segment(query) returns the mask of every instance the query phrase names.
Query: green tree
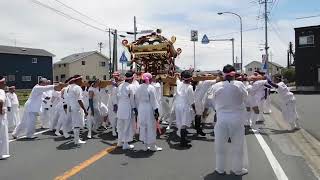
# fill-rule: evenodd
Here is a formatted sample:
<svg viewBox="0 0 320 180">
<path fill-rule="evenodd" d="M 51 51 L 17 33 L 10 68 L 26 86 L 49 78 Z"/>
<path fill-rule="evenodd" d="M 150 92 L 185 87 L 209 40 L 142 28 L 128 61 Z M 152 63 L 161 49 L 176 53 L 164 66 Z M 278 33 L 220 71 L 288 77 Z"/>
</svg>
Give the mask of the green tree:
<svg viewBox="0 0 320 180">
<path fill-rule="evenodd" d="M 284 79 L 286 79 L 289 83 L 291 82 L 295 82 L 295 70 L 296 69 L 292 68 L 287 69 L 289 68 L 284 68 L 282 71 L 282 75 Z"/>
</svg>

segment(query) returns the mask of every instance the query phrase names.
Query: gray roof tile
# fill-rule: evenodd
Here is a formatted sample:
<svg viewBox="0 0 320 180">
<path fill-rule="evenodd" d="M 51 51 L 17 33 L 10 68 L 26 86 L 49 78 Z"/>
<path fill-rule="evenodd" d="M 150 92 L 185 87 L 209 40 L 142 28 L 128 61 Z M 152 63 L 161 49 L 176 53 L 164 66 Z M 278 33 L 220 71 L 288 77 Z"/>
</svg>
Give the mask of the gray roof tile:
<svg viewBox="0 0 320 180">
<path fill-rule="evenodd" d="M 30 48 L 20 47 L 6 46 L 0 45 L 0 54 L 13 54 L 26 55 L 43 56 L 54 57 L 55 55 L 47 51 L 42 49 L 38 49 Z"/>
</svg>

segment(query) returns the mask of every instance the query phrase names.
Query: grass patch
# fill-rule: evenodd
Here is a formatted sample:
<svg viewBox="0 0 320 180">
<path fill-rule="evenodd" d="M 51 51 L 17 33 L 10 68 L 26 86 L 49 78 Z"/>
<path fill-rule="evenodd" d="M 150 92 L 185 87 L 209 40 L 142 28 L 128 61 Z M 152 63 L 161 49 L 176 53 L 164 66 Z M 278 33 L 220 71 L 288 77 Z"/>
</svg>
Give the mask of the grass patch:
<svg viewBox="0 0 320 180">
<path fill-rule="evenodd" d="M 25 102 L 27 101 L 29 96 L 31 92 L 31 90 L 29 89 L 24 89 L 22 90 L 16 90 L 16 94 L 17 94 L 20 105 L 20 106 L 24 106 Z"/>
</svg>

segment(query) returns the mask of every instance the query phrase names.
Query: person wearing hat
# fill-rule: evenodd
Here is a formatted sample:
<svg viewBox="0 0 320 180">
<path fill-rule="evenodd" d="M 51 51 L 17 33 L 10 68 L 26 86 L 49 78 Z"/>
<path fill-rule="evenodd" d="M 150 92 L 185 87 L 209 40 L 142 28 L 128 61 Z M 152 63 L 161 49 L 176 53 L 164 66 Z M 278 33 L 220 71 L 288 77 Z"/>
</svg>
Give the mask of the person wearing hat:
<svg viewBox="0 0 320 180">
<path fill-rule="evenodd" d="M 195 104 L 193 88 L 191 84 L 192 78 L 192 72 L 188 70 L 186 70 L 181 73 L 182 81 L 180 81 L 178 77 L 176 82 L 177 86 L 174 107 L 175 105 L 176 125 L 178 129 L 178 132 L 180 132 L 180 146 L 183 147 L 191 147 L 190 142 L 187 138 L 187 127 L 190 127 L 192 121 L 194 116 L 193 115 L 195 111 Z"/>
<path fill-rule="evenodd" d="M 286 83 L 282 82 L 282 76 L 279 74 L 277 74 L 273 76 L 273 78 L 274 84 L 269 78 L 268 81 L 268 85 L 269 83 L 272 87 L 276 88 L 277 91 L 282 100 L 281 108 L 284 119 L 290 124 L 291 128 L 291 130 L 298 130 L 301 128 L 299 122 L 299 117 L 296 108 L 296 99 L 293 94 L 285 84 Z"/>
<path fill-rule="evenodd" d="M 77 144 L 83 144 L 87 142 L 81 140 L 80 137 L 80 129 L 84 127 L 84 116 L 87 116 L 88 114 L 87 110 L 84 106 L 82 93 L 82 89 L 81 87 L 83 83 L 82 76 L 80 75 L 76 75 L 74 76 L 73 77 L 73 84 L 70 84 L 70 86 L 68 89 L 68 99 L 69 107 L 70 105 L 69 111 L 71 115 L 73 134 L 74 132 L 74 143 Z"/>
<path fill-rule="evenodd" d="M 140 133 L 139 140 L 143 142 L 144 144 L 144 150 L 147 152 L 148 148 L 152 151 L 161 151 L 162 149 L 163 148 L 157 146 L 156 143 L 156 124 L 159 117 L 159 113 L 158 109 L 159 105 L 157 100 L 156 97 L 156 90 L 153 85 L 149 84 L 152 79 L 152 75 L 149 73 L 143 73 L 142 78 L 143 84 L 139 86 L 139 87 L 136 92 L 135 96 L 135 100 L 138 110 L 139 127 Z"/>
<path fill-rule="evenodd" d="M 212 88 L 212 103 L 213 103 L 217 113 L 217 122 L 214 128 L 215 134 L 215 140 L 216 166 L 216 173 L 221 174 L 225 174 L 226 164 L 226 157 L 227 153 L 226 144 L 230 136 L 231 141 L 232 155 L 232 165 L 231 169 L 234 174 L 239 175 L 243 175 L 249 172 L 248 170 L 243 168 L 243 147 L 245 135 L 244 132 L 244 119 L 245 107 L 244 102 L 248 95 L 246 88 L 242 82 L 235 80 L 235 68 L 231 65 L 227 65 L 222 69 L 226 80 L 216 83 Z"/>
<path fill-rule="evenodd" d="M 112 81 L 112 86 L 110 90 L 110 95 L 109 100 L 107 104 L 108 110 L 108 119 L 111 125 L 112 130 L 112 134 L 115 138 L 117 135 L 117 112 L 116 114 L 113 110 L 114 105 L 117 104 L 117 91 L 118 87 L 122 82 L 120 76 L 120 72 L 115 72 L 112 74 L 114 81 Z"/>
<path fill-rule="evenodd" d="M 100 80 L 96 79 L 98 80 L 96 80 L 92 82 L 88 91 L 89 93 L 89 115 L 87 121 L 88 134 L 87 136 L 89 139 L 92 138 L 92 131 L 97 134 L 97 130 L 102 123 L 101 108 L 101 103 L 100 88 L 99 86 Z"/>
<path fill-rule="evenodd" d="M 127 144 L 133 140 L 133 115 L 133 111 L 137 116 L 138 112 L 136 108 L 135 109 L 134 94 L 134 85 L 132 85 L 132 83 L 134 79 L 134 73 L 130 71 L 128 71 L 125 75 L 125 82 L 119 85 L 117 89 L 117 101 L 114 105 L 113 109 L 117 114 L 117 119 L 118 123 L 117 127 L 118 137 L 118 141 L 117 146 L 120 147 L 122 146 L 122 149 L 133 149 L 135 145 L 129 144 L 131 145 Z"/>
<path fill-rule="evenodd" d="M 7 111 L 7 100 L 6 95 L 4 89 L 6 85 L 6 81 L 4 77 L 2 76 L 0 76 L 0 159 L 6 159 L 10 157 L 9 150 L 9 137 L 8 130 Z"/>
<path fill-rule="evenodd" d="M 8 127 L 10 128 L 14 128 L 20 123 L 19 106 L 19 101 L 17 96 L 15 92 L 15 86 L 10 86 L 12 87 L 8 87 L 9 90 L 7 94 L 6 94 L 11 105 L 10 110 L 8 108 L 8 113 L 7 117 L 8 121 Z"/>
<path fill-rule="evenodd" d="M 48 85 L 47 83 L 47 79 L 45 78 L 41 78 L 38 84 L 34 86 L 29 97 L 24 106 L 24 112 L 21 121 L 15 129 L 12 134 L 13 138 L 16 138 L 21 136 L 26 135 L 27 138 L 33 138 L 34 132 L 35 134 L 36 124 L 37 114 L 39 114 L 41 109 L 42 97 L 43 93 L 52 90 L 59 90 L 61 89 L 63 85 L 62 84 L 56 85 Z"/>
</svg>

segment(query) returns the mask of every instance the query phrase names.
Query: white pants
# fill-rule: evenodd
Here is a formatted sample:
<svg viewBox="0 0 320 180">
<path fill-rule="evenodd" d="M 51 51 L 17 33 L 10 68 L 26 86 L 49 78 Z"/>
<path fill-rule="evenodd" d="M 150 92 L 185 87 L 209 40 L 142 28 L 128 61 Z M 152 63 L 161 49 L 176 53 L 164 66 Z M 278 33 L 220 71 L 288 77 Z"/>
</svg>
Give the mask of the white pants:
<svg viewBox="0 0 320 180">
<path fill-rule="evenodd" d="M 235 172 L 240 172 L 243 166 L 244 144 L 245 133 L 244 130 L 244 112 L 221 113 L 217 112 L 217 122 L 214 128 L 215 136 L 215 142 L 216 164 L 216 170 L 219 172 L 224 172 L 226 169 L 226 157 L 227 153 L 226 144 L 230 136 L 231 139 L 231 157 L 232 161 L 231 166 L 231 170 Z"/>
<path fill-rule="evenodd" d="M 55 126 L 56 128 L 58 122 L 59 116 L 62 112 L 58 110 L 60 109 L 57 107 L 52 107 L 49 111 L 51 115 L 50 117 L 49 126 L 50 129 L 55 129 Z"/>
<path fill-rule="evenodd" d="M 19 124 L 15 129 L 13 133 L 14 136 L 19 137 L 25 135 L 26 135 L 26 137 L 30 138 L 34 135 L 36 127 L 37 112 L 30 112 L 24 111 L 24 113 L 20 123 Z"/>
<path fill-rule="evenodd" d="M 111 124 L 112 130 L 115 131 L 117 126 L 117 117 L 116 113 L 115 113 L 111 110 L 110 109 L 108 116 L 109 121 Z"/>
<path fill-rule="evenodd" d="M 50 116 L 51 116 L 50 114 L 50 110 L 43 109 L 41 113 L 40 112 L 40 116 L 41 126 L 44 128 L 49 128 Z"/>
<path fill-rule="evenodd" d="M 154 115 L 154 113 L 152 107 L 150 103 L 142 103 L 139 105 L 138 112 L 138 117 L 140 124 L 139 122 L 140 134 L 139 139 L 145 143 L 150 145 L 156 143 L 156 121 Z"/>
<path fill-rule="evenodd" d="M 184 126 L 190 127 L 191 123 L 194 118 L 194 114 L 192 114 L 192 112 L 191 107 L 185 104 L 176 104 L 175 106 L 176 124 L 177 128 L 180 129 Z"/>
<path fill-rule="evenodd" d="M 282 111 L 283 117 L 288 123 L 293 124 L 291 123 L 296 123 L 298 120 L 299 119 L 296 108 L 296 101 L 294 100 L 292 100 L 282 105 Z"/>
<path fill-rule="evenodd" d="M 11 110 L 10 112 L 7 112 L 8 128 L 12 128 L 17 126 L 20 122 L 19 107 L 18 105 L 12 105 Z"/>
<path fill-rule="evenodd" d="M 271 113 L 271 97 L 269 96 L 266 97 L 268 98 L 264 100 L 264 104 L 263 111 L 265 113 Z"/>
<path fill-rule="evenodd" d="M 132 141 L 133 137 L 132 136 L 132 132 L 133 128 L 132 126 L 133 122 L 132 124 L 132 120 L 131 118 L 129 119 L 118 119 L 118 124 L 117 128 L 118 136 L 118 142 L 122 142 L 126 143 Z"/>
<path fill-rule="evenodd" d="M 9 142 L 8 127 L 7 114 L 3 114 L 5 115 L 0 115 L 0 156 L 5 155 L 9 155 Z"/>
<path fill-rule="evenodd" d="M 84 114 L 82 109 L 71 109 L 71 113 L 70 111 L 72 123 L 72 128 L 83 128 L 84 126 Z"/>
</svg>

